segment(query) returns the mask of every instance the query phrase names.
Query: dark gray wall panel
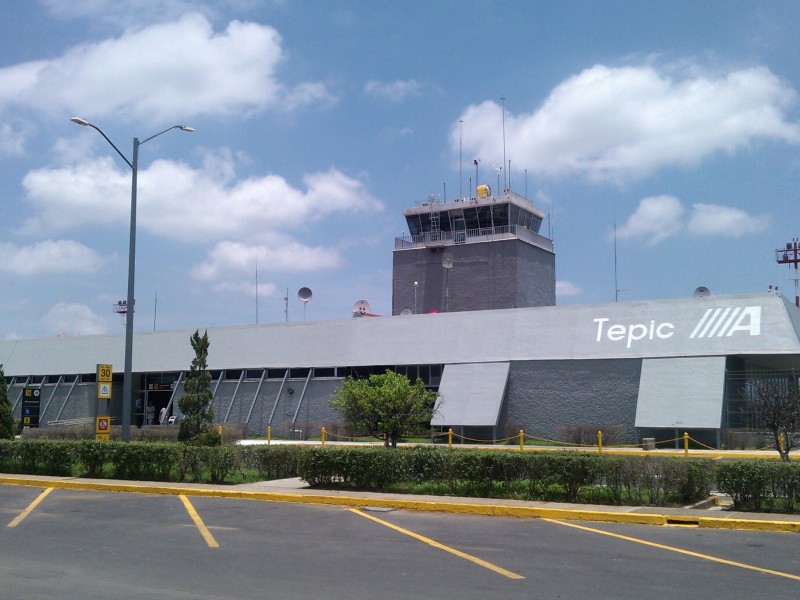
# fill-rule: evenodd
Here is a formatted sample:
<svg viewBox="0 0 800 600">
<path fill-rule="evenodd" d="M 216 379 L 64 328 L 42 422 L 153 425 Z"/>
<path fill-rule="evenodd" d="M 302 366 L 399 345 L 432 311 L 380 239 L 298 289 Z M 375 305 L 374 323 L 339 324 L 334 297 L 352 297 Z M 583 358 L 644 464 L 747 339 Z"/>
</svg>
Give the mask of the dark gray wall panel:
<svg viewBox="0 0 800 600">
<path fill-rule="evenodd" d="M 558 426 L 583 424 L 602 425 L 624 425 L 629 442 L 636 441 L 636 433 L 634 425 L 642 360 L 636 359 L 620 360 L 570 361 L 525 361 L 512 363 L 508 386 L 506 426 L 521 427 L 526 433 L 534 436 L 555 439 Z"/>
</svg>

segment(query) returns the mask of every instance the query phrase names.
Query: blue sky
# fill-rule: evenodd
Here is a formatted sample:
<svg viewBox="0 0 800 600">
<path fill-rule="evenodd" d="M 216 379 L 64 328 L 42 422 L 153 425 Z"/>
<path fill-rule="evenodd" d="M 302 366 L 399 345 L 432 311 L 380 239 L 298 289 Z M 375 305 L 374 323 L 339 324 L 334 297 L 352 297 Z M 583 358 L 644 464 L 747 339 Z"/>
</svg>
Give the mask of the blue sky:
<svg viewBox="0 0 800 600">
<path fill-rule="evenodd" d="M 130 160 L 134 136 L 143 139 L 173 124 L 191 125 L 196 132 L 170 131 L 140 147 L 135 331 L 283 322 L 287 288 L 290 322 L 304 319 L 297 289 L 312 288 L 307 320 L 349 318 L 354 301 L 366 298 L 376 314 L 390 315 L 393 239 L 406 230 L 401 210 L 431 195 L 453 197 L 475 185 L 473 159 L 480 159 L 478 180 L 496 187 L 499 174 L 549 216 L 542 232 L 552 232 L 556 254 L 558 305 L 686 297 L 702 284 L 718 295 L 757 292 L 777 284 L 787 297 L 795 296 L 789 267 L 776 264 L 774 250 L 800 235 L 796 207 L 800 197 L 800 2 L 484 1 L 346 1 L 6 0 L 0 31 L 0 338 L 24 338 L 123 332 L 122 322 L 111 307 L 126 296 L 130 184 L 130 169 L 96 131 L 69 122 L 77 115 L 100 127 Z"/>
</svg>

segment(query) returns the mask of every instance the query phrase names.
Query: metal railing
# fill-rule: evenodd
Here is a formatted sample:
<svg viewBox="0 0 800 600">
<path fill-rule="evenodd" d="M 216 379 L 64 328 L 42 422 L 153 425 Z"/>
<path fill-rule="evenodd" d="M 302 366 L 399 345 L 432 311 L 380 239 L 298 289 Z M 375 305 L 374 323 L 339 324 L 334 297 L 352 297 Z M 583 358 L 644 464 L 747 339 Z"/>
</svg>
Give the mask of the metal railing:
<svg viewBox="0 0 800 600">
<path fill-rule="evenodd" d="M 454 231 L 439 231 L 395 238 L 395 250 L 437 246 L 447 246 L 465 243 L 469 243 L 507 239 L 518 239 L 552 252 L 552 240 L 521 226 L 515 225 L 504 226 L 486 227 Z"/>
</svg>

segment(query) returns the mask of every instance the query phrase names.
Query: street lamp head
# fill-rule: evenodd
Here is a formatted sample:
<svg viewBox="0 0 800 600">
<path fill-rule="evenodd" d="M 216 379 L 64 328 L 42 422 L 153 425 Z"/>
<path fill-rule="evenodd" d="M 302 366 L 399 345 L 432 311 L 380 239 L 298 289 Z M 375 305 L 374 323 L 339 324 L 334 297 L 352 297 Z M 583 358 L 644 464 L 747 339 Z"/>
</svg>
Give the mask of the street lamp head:
<svg viewBox="0 0 800 600">
<path fill-rule="evenodd" d="M 82 118 L 78 117 L 72 117 L 70 120 L 75 123 L 82 126 L 89 126 L 90 124 L 88 121 Z"/>
<path fill-rule="evenodd" d="M 179 125 L 176 127 L 182 131 L 190 132 L 194 132 L 195 130 L 194 128 L 187 126 L 183 125 Z"/>
</svg>

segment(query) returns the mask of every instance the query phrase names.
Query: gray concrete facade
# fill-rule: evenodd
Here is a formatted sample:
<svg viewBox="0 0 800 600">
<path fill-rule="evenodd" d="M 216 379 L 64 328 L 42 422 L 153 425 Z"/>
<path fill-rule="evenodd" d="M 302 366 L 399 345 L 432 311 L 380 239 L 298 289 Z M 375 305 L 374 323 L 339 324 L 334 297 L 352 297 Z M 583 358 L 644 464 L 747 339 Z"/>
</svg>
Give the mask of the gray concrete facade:
<svg viewBox="0 0 800 600">
<path fill-rule="evenodd" d="M 489 242 L 464 244 L 441 247 L 424 247 L 395 250 L 393 256 L 393 272 L 392 311 L 395 315 L 406 309 L 413 313 L 469 311 L 555 305 L 555 256 L 553 252 L 517 239 L 504 239 Z M 450 267 L 445 269 L 442 262 L 448 259 Z"/>
<path fill-rule="evenodd" d="M 641 434 L 636 425 L 637 411 L 648 401 L 643 428 L 668 430 L 700 428 L 711 431 L 726 427 L 746 404 L 747 384 L 763 376 L 800 369 L 800 309 L 776 293 L 558 307 L 522 308 L 208 329 L 210 366 L 217 423 L 243 422 L 250 434 L 263 433 L 268 424 L 280 438 L 337 426 L 339 419 L 327 402 L 348 375 L 363 377 L 389 368 L 421 377 L 434 390 L 450 365 L 509 363 L 508 380 L 501 397 L 487 397 L 486 402 L 500 402 L 499 421 L 481 433 L 483 438 L 501 437 L 517 427 L 540 437 L 553 437 L 565 426 L 583 425 L 621 427 L 631 443 Z M 95 416 L 97 404 L 94 375 L 98 362 L 114 365 L 112 416 L 119 418 L 124 335 L 96 336 L 0 341 L 0 361 L 11 384 L 9 395 L 19 417 L 19 401 L 24 385 L 39 386 L 42 397 L 42 422 Z M 172 414 L 179 416 L 176 403 L 182 392 L 181 378 L 194 358 L 189 341 L 192 330 L 137 333 L 134 340 L 135 425 L 148 399 L 159 408 L 171 401 Z M 696 419 L 694 413 L 701 402 L 710 405 Z M 712 409 L 719 415 L 719 426 L 708 420 Z M 163 382 L 167 389 L 149 390 L 153 382 Z M 642 388 L 642 373 L 650 374 L 647 389 Z M 714 363 L 715 370 L 696 367 Z M 680 398 L 673 411 L 670 398 Z M 719 390 L 713 399 L 707 391 Z"/>
</svg>

